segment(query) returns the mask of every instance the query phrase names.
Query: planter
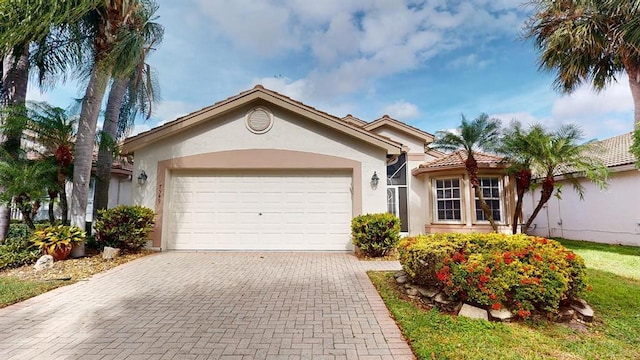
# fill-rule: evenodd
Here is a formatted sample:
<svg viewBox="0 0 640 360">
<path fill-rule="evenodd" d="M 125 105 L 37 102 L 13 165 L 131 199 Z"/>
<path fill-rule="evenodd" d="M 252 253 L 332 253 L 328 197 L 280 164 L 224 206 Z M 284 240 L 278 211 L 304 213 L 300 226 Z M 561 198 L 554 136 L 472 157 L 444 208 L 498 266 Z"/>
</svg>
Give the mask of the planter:
<svg viewBox="0 0 640 360">
<path fill-rule="evenodd" d="M 47 248 L 43 248 L 41 249 L 42 253 L 46 255 L 50 255 L 57 261 L 64 260 L 68 258 L 73 248 L 73 246 L 59 246 L 55 248 L 53 252 L 49 252 Z"/>
</svg>

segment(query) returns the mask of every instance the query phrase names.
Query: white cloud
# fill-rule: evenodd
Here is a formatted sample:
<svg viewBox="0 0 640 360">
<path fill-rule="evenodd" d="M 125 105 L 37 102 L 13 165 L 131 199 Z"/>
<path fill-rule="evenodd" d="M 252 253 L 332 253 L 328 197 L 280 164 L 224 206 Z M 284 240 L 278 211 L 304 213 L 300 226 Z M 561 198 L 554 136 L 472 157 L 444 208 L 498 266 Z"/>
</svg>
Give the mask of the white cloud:
<svg viewBox="0 0 640 360">
<path fill-rule="evenodd" d="M 571 94 L 563 96 L 555 101 L 552 108 L 553 117 L 572 119 L 589 118 L 613 112 L 618 113 L 625 113 L 633 111 L 633 101 L 628 83 L 628 77 L 625 75 L 620 77 L 619 81 L 610 85 L 606 90 L 599 93 L 595 92 L 589 85 L 583 85 Z"/>
<path fill-rule="evenodd" d="M 420 114 L 418 107 L 414 104 L 408 102 L 403 99 L 392 104 L 385 106 L 382 110 L 382 114 L 387 114 L 391 117 L 400 120 L 406 120 L 418 117 Z"/>
<path fill-rule="evenodd" d="M 40 89 L 33 85 L 29 85 L 27 89 L 27 92 L 26 96 L 27 100 L 37 102 L 49 102 L 51 101 L 49 96 L 45 93 L 41 92 Z"/>
<path fill-rule="evenodd" d="M 159 126 L 167 122 L 174 120 L 191 112 L 199 110 L 192 105 L 184 102 L 178 101 L 161 101 L 156 107 L 153 112 L 152 119 L 156 120 L 156 125 L 154 126 Z M 145 125 L 149 123 L 147 123 L 140 125 Z"/>
<path fill-rule="evenodd" d="M 136 124 L 129 132 L 127 136 L 127 137 L 131 137 L 139 134 L 146 131 L 150 130 L 151 128 L 149 125 L 145 124 Z"/>
</svg>

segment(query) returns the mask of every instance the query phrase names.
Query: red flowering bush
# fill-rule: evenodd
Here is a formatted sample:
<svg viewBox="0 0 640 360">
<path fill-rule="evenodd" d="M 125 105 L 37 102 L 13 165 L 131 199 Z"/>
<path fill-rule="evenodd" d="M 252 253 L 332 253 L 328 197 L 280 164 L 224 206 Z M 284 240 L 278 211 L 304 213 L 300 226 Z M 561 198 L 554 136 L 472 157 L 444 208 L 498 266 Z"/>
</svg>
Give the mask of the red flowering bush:
<svg viewBox="0 0 640 360">
<path fill-rule="evenodd" d="M 399 243 L 400 260 L 405 270 L 417 284 L 437 284 L 452 298 L 486 306 L 496 310 L 505 307 L 511 309 L 522 318 L 530 317 L 532 311 L 539 311 L 555 313 L 563 301 L 573 299 L 586 288 L 584 260 L 555 241 L 523 235 L 485 234 L 434 234 L 405 238 Z"/>
</svg>

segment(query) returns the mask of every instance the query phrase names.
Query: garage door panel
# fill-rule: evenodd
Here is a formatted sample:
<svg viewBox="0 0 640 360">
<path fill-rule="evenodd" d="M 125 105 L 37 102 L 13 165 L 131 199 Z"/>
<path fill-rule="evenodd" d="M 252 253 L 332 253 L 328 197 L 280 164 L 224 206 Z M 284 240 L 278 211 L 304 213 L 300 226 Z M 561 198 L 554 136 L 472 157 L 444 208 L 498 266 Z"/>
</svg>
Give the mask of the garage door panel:
<svg viewBox="0 0 640 360">
<path fill-rule="evenodd" d="M 282 171 L 247 171 L 243 172 L 185 172 L 172 174 L 170 197 L 169 237 L 166 247 L 173 249 L 247 250 L 350 250 L 349 229 L 351 217 L 351 175 L 345 172 L 328 171 L 322 172 Z"/>
</svg>

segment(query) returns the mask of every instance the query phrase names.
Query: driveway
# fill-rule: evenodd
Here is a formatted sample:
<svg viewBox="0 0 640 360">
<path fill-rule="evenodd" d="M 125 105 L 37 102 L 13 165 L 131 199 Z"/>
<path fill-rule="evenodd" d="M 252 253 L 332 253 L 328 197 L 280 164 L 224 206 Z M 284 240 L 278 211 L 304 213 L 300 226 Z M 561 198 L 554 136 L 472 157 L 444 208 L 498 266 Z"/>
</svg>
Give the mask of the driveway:
<svg viewBox="0 0 640 360">
<path fill-rule="evenodd" d="M 63 287 L 29 300 L 0 310 L 0 359 L 271 359 L 413 359 L 411 352 L 366 275 L 366 270 L 391 270 L 401 268 L 397 262 L 360 262 L 353 255 L 341 253 L 272 253 L 166 252 L 137 260 L 68 287 Z"/>
</svg>

